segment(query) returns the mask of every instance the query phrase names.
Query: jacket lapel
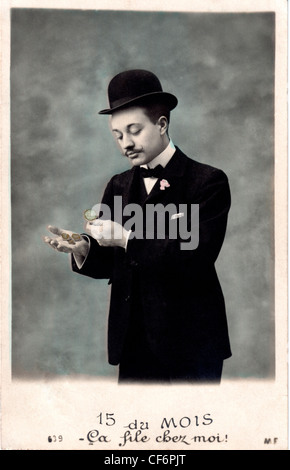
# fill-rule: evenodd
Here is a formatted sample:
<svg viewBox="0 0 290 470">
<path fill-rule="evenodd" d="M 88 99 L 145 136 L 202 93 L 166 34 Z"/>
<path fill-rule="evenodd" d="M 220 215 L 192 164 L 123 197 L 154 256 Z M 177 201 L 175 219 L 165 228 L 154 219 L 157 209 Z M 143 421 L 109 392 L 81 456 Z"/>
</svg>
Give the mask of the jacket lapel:
<svg viewBox="0 0 290 470">
<path fill-rule="evenodd" d="M 130 218 L 131 220 L 132 215 L 129 210 L 129 213 L 124 209 L 131 204 L 138 204 L 142 206 L 142 202 L 140 192 L 140 183 L 142 183 L 140 175 L 139 167 L 134 167 L 126 173 L 126 177 L 122 183 L 123 187 L 122 196 L 122 214 L 123 226 Z"/>
<path fill-rule="evenodd" d="M 129 171 L 128 171 L 126 180 L 124 181 L 123 202 L 123 206 L 136 202 L 136 198 L 138 193 L 139 175 L 139 169 L 138 167 L 134 167 Z"/>
</svg>

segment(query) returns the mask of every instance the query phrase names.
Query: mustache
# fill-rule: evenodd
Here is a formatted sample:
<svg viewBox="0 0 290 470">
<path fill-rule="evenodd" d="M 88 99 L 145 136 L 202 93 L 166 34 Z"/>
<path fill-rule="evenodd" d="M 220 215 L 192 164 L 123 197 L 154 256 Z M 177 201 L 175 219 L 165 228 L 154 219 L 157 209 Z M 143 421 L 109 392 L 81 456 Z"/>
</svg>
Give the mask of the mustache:
<svg viewBox="0 0 290 470">
<path fill-rule="evenodd" d="M 127 158 L 128 157 L 133 154 L 140 153 L 141 153 L 143 149 L 139 148 L 141 149 L 129 148 L 131 149 L 127 149 L 124 154 Z"/>
</svg>

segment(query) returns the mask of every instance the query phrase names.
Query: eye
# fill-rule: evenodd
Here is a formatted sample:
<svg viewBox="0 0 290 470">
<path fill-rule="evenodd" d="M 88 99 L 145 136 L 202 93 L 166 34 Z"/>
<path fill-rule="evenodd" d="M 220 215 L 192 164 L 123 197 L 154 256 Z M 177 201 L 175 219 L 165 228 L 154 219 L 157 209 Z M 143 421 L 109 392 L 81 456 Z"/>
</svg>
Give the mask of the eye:
<svg viewBox="0 0 290 470">
<path fill-rule="evenodd" d="M 134 127 L 130 129 L 130 133 L 135 136 L 136 135 L 140 134 L 140 133 L 142 129 L 143 128 L 138 128 Z"/>
<path fill-rule="evenodd" d="M 122 134 L 114 132 L 114 135 L 117 140 L 121 140 L 122 138 Z"/>
</svg>

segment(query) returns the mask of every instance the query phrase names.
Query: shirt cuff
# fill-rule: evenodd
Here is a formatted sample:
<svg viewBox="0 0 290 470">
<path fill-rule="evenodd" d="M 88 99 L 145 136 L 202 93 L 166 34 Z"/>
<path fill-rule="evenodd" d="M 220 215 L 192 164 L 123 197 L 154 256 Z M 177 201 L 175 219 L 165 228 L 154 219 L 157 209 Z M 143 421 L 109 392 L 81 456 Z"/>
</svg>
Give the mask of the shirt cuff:
<svg viewBox="0 0 290 470">
<path fill-rule="evenodd" d="M 125 251 L 127 251 L 127 247 L 130 236 L 132 232 L 132 230 L 129 230 L 126 238 L 125 249 Z"/>
</svg>

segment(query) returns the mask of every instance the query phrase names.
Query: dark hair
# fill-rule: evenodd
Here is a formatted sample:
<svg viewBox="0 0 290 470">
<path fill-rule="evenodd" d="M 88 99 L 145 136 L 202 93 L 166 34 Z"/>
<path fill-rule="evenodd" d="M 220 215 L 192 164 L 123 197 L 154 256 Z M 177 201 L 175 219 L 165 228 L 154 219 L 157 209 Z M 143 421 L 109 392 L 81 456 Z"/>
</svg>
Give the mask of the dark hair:
<svg viewBox="0 0 290 470">
<path fill-rule="evenodd" d="M 151 121 L 155 124 L 161 116 L 165 116 L 167 118 L 168 124 L 169 126 L 170 118 L 170 111 L 168 107 L 165 103 L 153 101 L 147 101 L 141 104 L 140 102 L 140 107 L 142 107 L 145 113 Z"/>
</svg>

